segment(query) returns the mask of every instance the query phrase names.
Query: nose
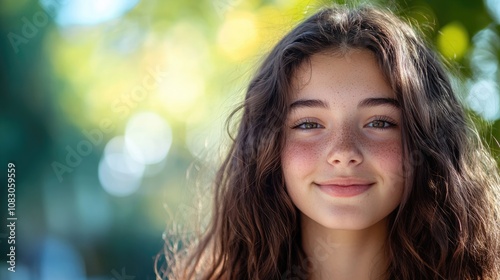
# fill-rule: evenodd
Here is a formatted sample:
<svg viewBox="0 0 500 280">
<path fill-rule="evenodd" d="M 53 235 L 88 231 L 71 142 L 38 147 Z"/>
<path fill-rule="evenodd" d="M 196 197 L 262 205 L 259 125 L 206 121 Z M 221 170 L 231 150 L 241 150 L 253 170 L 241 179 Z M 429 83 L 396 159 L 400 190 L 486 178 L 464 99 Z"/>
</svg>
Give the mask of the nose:
<svg viewBox="0 0 500 280">
<path fill-rule="evenodd" d="M 343 129 L 344 130 L 336 132 L 331 138 L 331 144 L 328 155 L 328 163 L 334 166 L 345 167 L 355 166 L 361 164 L 363 161 L 363 156 L 359 148 L 359 137 L 356 136 L 356 134 L 349 130 Z"/>
</svg>

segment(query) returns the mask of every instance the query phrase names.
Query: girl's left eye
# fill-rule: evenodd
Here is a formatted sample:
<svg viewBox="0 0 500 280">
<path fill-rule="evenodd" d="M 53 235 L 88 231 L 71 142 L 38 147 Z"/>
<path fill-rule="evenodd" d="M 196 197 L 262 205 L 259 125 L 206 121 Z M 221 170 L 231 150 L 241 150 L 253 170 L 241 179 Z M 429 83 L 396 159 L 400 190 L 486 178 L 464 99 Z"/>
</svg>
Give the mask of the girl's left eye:
<svg viewBox="0 0 500 280">
<path fill-rule="evenodd" d="M 377 119 L 368 123 L 366 126 L 367 127 L 375 128 L 380 129 L 385 129 L 389 128 L 394 127 L 397 125 L 393 122 L 385 119 Z"/>
</svg>

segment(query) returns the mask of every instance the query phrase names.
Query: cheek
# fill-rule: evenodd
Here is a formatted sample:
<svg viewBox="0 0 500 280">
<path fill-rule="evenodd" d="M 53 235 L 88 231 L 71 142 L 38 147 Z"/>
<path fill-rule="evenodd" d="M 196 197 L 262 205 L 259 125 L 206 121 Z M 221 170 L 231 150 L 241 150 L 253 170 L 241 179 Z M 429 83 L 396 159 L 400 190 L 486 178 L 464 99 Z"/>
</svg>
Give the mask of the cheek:
<svg viewBox="0 0 500 280">
<path fill-rule="evenodd" d="M 386 174 L 391 180 L 404 181 L 403 174 L 402 144 L 400 139 L 396 139 L 382 143 L 370 142 L 365 144 L 366 154 L 369 155 L 374 162 L 374 166 L 380 170 L 385 172 L 381 174 Z"/>
<path fill-rule="evenodd" d="M 285 176 L 302 174 L 311 170 L 316 166 L 322 157 L 322 151 L 325 151 L 326 145 L 320 141 L 309 141 L 287 140 L 281 158 L 282 166 Z"/>
</svg>

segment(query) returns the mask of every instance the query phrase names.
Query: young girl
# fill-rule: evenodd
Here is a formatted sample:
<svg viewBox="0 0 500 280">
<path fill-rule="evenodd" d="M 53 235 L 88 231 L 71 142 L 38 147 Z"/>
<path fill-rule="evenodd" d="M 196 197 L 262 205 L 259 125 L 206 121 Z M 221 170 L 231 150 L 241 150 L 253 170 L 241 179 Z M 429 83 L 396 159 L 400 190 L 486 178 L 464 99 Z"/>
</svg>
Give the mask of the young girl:
<svg viewBox="0 0 500 280">
<path fill-rule="evenodd" d="M 484 147 L 451 87 L 445 70 L 438 57 L 410 26 L 387 11 L 367 6 L 352 8 L 336 6 L 323 9 L 300 24 L 282 39 L 269 54 L 248 87 L 238 132 L 227 156 L 216 176 L 214 206 L 210 225 L 198 242 L 191 244 L 184 259 L 170 258 L 170 279 L 351 279 L 500 279 L 500 245 L 499 176 L 495 162 Z"/>
</svg>

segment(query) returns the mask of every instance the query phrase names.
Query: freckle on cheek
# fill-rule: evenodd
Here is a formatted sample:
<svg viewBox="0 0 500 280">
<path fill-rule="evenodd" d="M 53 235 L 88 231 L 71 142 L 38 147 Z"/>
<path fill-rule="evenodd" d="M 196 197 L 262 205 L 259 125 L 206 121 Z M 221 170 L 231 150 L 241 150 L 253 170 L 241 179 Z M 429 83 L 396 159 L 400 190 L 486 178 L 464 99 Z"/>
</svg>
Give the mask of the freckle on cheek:
<svg viewBox="0 0 500 280">
<path fill-rule="evenodd" d="M 287 159 L 288 164 L 292 164 L 298 167 L 304 165 L 308 166 L 302 166 L 306 168 L 313 163 L 316 162 L 321 155 L 321 151 L 325 149 L 326 145 L 324 143 L 318 144 L 320 143 L 290 143 L 287 147 L 284 155 Z"/>
</svg>

